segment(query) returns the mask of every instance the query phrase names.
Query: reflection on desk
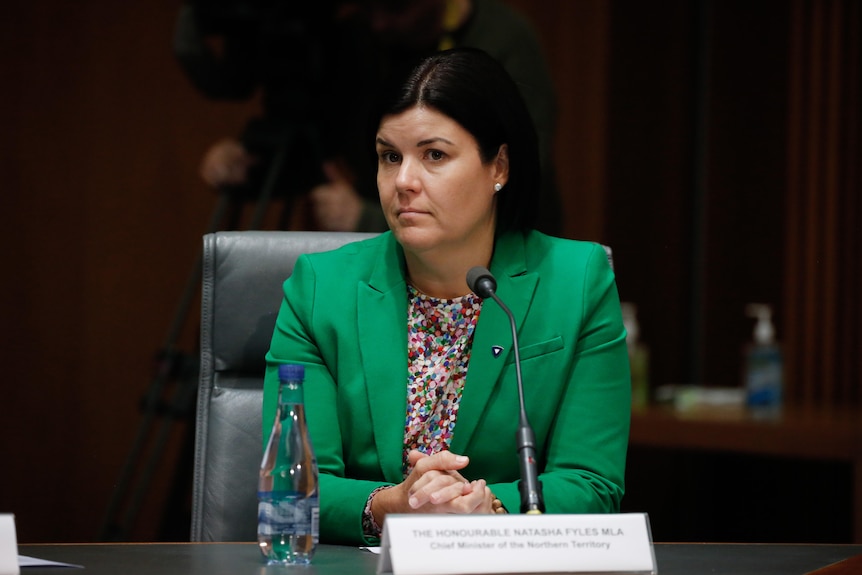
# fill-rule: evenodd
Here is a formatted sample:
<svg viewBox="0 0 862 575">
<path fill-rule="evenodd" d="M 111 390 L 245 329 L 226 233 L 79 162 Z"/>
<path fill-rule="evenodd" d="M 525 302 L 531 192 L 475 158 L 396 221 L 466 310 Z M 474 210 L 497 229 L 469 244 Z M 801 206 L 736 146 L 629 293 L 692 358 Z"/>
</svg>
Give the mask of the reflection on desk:
<svg viewBox="0 0 862 575">
<path fill-rule="evenodd" d="M 256 544 L 250 543 L 156 543 L 152 544 L 111 544 L 21 545 L 18 553 L 40 558 L 83 565 L 88 575 L 250 575 L 284 574 L 289 571 L 282 567 L 265 565 Z M 802 575 L 861 554 L 862 545 L 656 544 L 656 556 L 660 575 L 690 575 L 708 573 L 715 575 Z M 302 568 L 302 575 L 375 575 L 378 556 L 352 547 L 324 545 L 319 548 L 311 567 Z M 27 568 L 25 575 L 57 575 L 57 568 Z"/>
</svg>

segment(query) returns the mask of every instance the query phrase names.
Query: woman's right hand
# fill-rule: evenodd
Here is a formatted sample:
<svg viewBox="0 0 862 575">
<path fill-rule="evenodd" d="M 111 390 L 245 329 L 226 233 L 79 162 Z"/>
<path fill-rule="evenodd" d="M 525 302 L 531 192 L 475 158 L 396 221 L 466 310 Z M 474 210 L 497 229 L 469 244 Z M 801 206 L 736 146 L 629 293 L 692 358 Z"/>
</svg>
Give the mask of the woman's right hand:
<svg viewBox="0 0 862 575">
<path fill-rule="evenodd" d="M 374 497 L 371 504 L 371 510 L 377 524 L 382 525 L 387 513 L 448 513 L 455 514 L 492 513 L 493 496 L 484 479 L 468 481 L 458 472 L 468 466 L 469 458 L 449 451 L 442 451 L 429 456 L 415 450 L 408 455 L 412 470 L 403 482 L 391 488 L 378 492 Z"/>
</svg>

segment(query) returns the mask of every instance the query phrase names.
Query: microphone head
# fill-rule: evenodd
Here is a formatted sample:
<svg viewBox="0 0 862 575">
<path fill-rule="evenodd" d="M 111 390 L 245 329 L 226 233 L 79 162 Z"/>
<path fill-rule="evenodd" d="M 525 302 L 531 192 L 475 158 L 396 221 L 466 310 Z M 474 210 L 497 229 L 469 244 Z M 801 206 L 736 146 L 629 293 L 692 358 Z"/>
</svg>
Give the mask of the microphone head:
<svg viewBox="0 0 862 575">
<path fill-rule="evenodd" d="M 495 291 L 497 286 L 495 278 L 487 268 L 480 266 L 475 266 L 468 271 L 466 278 L 468 287 L 477 295 L 484 299 L 492 297 Z"/>
</svg>

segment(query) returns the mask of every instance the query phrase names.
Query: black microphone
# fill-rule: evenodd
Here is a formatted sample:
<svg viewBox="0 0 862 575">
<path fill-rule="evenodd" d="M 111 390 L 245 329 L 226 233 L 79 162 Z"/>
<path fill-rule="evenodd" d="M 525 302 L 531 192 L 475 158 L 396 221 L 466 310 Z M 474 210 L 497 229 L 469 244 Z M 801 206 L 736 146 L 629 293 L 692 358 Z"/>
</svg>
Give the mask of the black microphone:
<svg viewBox="0 0 862 575">
<path fill-rule="evenodd" d="M 519 489 L 521 497 L 521 512 L 528 514 L 543 514 L 545 510 L 542 494 L 542 487 L 538 477 L 535 454 L 535 438 L 533 430 L 529 423 L 525 407 L 519 350 L 515 320 L 513 314 L 509 309 L 495 293 L 497 285 L 495 278 L 485 267 L 477 266 L 470 269 L 467 274 L 466 279 L 469 288 L 477 295 L 485 299 L 493 299 L 501 308 L 509 318 L 512 334 L 517 381 L 520 405 L 520 419 L 516 437 L 520 462 L 520 476 Z"/>
</svg>

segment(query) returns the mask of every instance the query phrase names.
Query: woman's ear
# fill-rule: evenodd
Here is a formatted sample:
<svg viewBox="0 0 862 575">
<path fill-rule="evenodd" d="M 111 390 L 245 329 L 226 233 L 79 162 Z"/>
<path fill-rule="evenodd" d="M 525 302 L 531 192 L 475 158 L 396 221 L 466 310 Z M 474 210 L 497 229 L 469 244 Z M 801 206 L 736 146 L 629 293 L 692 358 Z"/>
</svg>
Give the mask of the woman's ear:
<svg viewBox="0 0 862 575">
<path fill-rule="evenodd" d="M 507 144 L 502 144 L 499 149 L 497 154 L 493 162 L 493 167 L 494 181 L 504 186 L 506 185 L 509 175 L 509 167 L 508 148 Z"/>
</svg>

